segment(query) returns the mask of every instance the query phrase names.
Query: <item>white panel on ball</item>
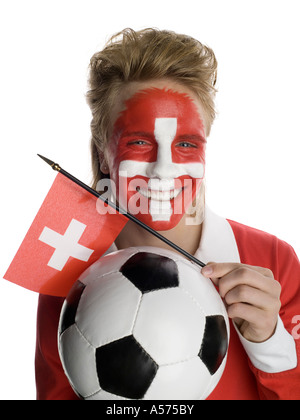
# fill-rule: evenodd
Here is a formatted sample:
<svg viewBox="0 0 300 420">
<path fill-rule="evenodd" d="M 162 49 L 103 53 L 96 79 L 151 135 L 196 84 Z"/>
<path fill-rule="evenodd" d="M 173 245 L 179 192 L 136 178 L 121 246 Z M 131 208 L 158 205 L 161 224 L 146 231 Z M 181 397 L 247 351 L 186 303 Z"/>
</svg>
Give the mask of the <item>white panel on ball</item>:
<svg viewBox="0 0 300 420">
<path fill-rule="evenodd" d="M 210 384 L 211 376 L 206 368 L 198 357 L 191 358 L 192 359 L 173 365 L 164 366 L 160 367 L 149 389 L 146 394 L 144 399 L 152 400 L 197 400 L 208 395 L 208 388 Z"/>
<path fill-rule="evenodd" d="M 128 248 L 121 251 L 123 252 L 116 251 L 106 255 L 98 260 L 82 273 L 79 279 L 82 283 L 86 284 L 90 279 L 94 279 L 99 277 L 103 274 L 106 274 L 111 272 L 115 272 L 119 271 L 123 264 L 133 255 L 139 251 L 135 248 Z M 118 258 L 115 257 L 116 252 L 118 254 Z"/>
<path fill-rule="evenodd" d="M 177 266 L 179 271 L 180 287 L 196 301 L 199 304 L 206 315 L 214 315 L 218 314 L 226 316 L 226 311 L 223 303 L 216 289 L 211 280 L 204 277 L 200 272 L 200 268 L 191 263 L 187 261 L 178 261 Z"/>
<path fill-rule="evenodd" d="M 195 304 L 190 297 L 185 294 L 179 287 L 156 291 L 143 295 L 133 332 L 134 336 L 153 359 L 160 365 L 178 362 L 194 356 L 198 354 L 200 349 L 205 325 L 205 316 L 200 307 Z"/>
<path fill-rule="evenodd" d="M 98 347 L 130 334 L 134 323 L 141 296 L 141 292 L 130 282 L 119 273 L 110 273 L 103 277 L 97 278 L 93 281 L 88 283 L 81 298 L 76 315 L 76 322 L 81 332 L 93 346 Z"/>
<path fill-rule="evenodd" d="M 99 390 L 98 392 L 84 399 L 87 400 L 91 401 L 98 400 L 128 400 L 127 398 L 120 396 L 112 394 L 103 390 Z"/>
<path fill-rule="evenodd" d="M 83 397 L 94 394 L 100 389 L 100 387 L 96 370 L 95 354 L 95 350 L 85 339 L 80 332 L 75 324 L 74 324 L 62 333 L 59 343 L 60 349 L 60 353 L 63 357 L 62 361 L 65 371 L 69 373 L 69 379 L 76 392 L 80 394 Z M 84 376 L 82 368 L 84 365 Z"/>
</svg>

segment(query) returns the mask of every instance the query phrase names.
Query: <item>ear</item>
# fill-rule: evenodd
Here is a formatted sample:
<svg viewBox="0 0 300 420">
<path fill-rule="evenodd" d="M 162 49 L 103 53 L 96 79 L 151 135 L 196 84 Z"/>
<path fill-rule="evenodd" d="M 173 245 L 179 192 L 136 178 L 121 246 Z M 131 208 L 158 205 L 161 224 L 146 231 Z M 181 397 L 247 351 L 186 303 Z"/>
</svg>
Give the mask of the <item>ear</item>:
<svg viewBox="0 0 300 420">
<path fill-rule="evenodd" d="M 105 160 L 101 160 L 100 163 L 100 169 L 103 174 L 107 175 L 109 174 L 109 170 L 108 165 Z"/>
<path fill-rule="evenodd" d="M 100 170 L 103 174 L 108 175 L 109 173 L 109 168 L 103 152 L 101 151 L 98 152 L 99 154 Z"/>
</svg>

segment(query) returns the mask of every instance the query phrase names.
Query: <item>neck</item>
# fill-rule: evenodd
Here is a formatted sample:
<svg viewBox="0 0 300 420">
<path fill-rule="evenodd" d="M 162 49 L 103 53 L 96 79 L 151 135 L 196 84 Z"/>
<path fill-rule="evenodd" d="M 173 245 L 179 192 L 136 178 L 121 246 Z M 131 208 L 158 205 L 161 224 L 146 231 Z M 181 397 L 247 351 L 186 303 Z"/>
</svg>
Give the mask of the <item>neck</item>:
<svg viewBox="0 0 300 420">
<path fill-rule="evenodd" d="M 130 247 L 151 246 L 171 250 L 175 252 L 175 250 L 133 222 L 129 221 L 116 239 L 115 243 L 118 249 L 122 249 Z M 186 225 L 185 217 L 183 217 L 177 226 L 171 230 L 159 232 L 162 235 L 186 251 L 193 255 L 194 255 L 198 248 L 200 243 L 202 228 L 202 224 L 198 225 Z"/>
</svg>

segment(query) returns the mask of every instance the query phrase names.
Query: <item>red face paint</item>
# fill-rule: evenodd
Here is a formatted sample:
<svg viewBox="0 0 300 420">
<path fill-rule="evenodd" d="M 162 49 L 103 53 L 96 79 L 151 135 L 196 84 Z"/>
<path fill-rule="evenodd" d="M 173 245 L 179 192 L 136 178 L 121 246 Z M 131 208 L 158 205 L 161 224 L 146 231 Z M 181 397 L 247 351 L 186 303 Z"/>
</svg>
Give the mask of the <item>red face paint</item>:
<svg viewBox="0 0 300 420">
<path fill-rule="evenodd" d="M 188 95 L 171 90 L 151 88 L 139 92 L 125 102 L 126 108 L 121 114 L 115 123 L 112 137 L 109 145 L 110 161 L 110 177 L 116 183 L 118 200 L 121 206 L 134 214 L 145 223 L 157 230 L 169 230 L 176 226 L 195 198 L 204 175 L 205 155 L 205 130 L 195 103 Z"/>
</svg>

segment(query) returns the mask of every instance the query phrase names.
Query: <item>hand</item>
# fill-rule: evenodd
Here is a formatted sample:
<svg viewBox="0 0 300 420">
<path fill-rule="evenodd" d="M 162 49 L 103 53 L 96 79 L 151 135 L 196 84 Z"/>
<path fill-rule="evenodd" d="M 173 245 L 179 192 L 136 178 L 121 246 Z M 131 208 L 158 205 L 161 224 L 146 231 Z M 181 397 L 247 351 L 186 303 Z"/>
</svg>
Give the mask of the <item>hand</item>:
<svg viewBox="0 0 300 420">
<path fill-rule="evenodd" d="M 202 273 L 205 277 L 210 278 L 219 289 L 219 293 L 224 300 L 227 310 L 229 318 L 232 318 L 243 337 L 249 341 L 256 342 L 262 342 L 268 340 L 274 333 L 277 325 L 278 315 L 281 305 L 280 300 L 281 286 L 274 278 L 272 271 L 265 268 L 236 263 L 209 263 L 202 269 Z"/>
</svg>

